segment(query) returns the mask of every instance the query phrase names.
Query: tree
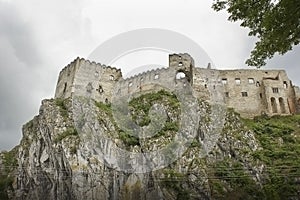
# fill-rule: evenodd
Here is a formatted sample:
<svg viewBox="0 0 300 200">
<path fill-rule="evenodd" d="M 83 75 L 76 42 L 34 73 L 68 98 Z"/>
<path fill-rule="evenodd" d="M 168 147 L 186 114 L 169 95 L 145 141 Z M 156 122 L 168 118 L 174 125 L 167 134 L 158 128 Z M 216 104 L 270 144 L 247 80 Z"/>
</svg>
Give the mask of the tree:
<svg viewBox="0 0 300 200">
<path fill-rule="evenodd" d="M 230 15 L 228 19 L 230 21 L 241 21 L 241 26 L 250 28 L 249 36 L 257 36 L 258 40 L 254 48 L 251 52 L 250 58 L 246 60 L 246 65 L 260 67 L 266 64 L 265 60 L 272 58 L 276 52 L 282 55 L 291 50 L 292 50 L 293 46 L 298 45 L 300 41 L 300 0 L 214 0 L 212 8 L 217 11 L 226 10 Z"/>
</svg>

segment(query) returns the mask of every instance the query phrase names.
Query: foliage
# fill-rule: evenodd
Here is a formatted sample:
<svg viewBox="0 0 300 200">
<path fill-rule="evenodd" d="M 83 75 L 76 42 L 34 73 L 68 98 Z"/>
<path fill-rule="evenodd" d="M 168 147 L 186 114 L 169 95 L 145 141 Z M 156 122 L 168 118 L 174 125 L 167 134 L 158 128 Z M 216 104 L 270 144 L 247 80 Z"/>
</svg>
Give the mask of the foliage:
<svg viewBox="0 0 300 200">
<path fill-rule="evenodd" d="M 0 199 L 9 199 L 8 196 L 7 191 L 12 189 L 12 185 L 14 180 L 13 175 L 14 175 L 13 172 L 17 167 L 17 148 L 15 148 L 8 152 L 3 152 L 0 154 L 2 162 L 2 164 L 0 170 Z"/>
<path fill-rule="evenodd" d="M 127 133 L 121 130 L 119 132 L 120 139 L 124 142 L 126 146 L 133 146 L 140 145 L 139 140 L 138 138 Z"/>
<path fill-rule="evenodd" d="M 233 21 L 241 21 L 241 26 L 246 27 L 250 29 L 249 36 L 257 36 L 259 40 L 256 43 L 254 50 L 252 50 L 250 58 L 246 61 L 247 65 L 260 67 L 266 64 L 265 60 L 273 57 L 275 53 L 283 54 L 292 49 L 294 45 L 298 45 L 300 41 L 300 1 L 298 0 L 245 0 L 214 0 L 213 9 L 217 11 L 226 10 L 230 15 L 228 20 Z"/>
<path fill-rule="evenodd" d="M 162 179 L 162 183 L 166 188 L 171 189 L 176 192 L 178 200 L 186 200 L 191 199 L 190 194 L 187 190 L 182 187 L 183 183 L 186 182 L 186 175 L 183 174 L 176 171 L 172 169 L 165 169 L 164 172 L 164 178 Z"/>
<path fill-rule="evenodd" d="M 69 128 L 65 131 L 56 137 L 54 140 L 55 143 L 59 142 L 68 137 L 73 135 L 74 136 L 78 136 L 78 133 L 75 127 L 71 127 Z"/>
<path fill-rule="evenodd" d="M 59 98 L 55 99 L 55 103 L 59 108 L 61 116 L 64 118 L 65 121 L 68 117 L 68 111 L 67 107 L 65 103 L 65 99 L 62 99 Z"/>
<path fill-rule="evenodd" d="M 217 161 L 209 168 L 208 172 L 210 176 L 210 180 L 212 187 L 212 194 L 214 198 L 218 197 L 219 198 L 226 199 L 230 198 L 231 199 L 261 199 L 263 195 L 258 185 L 252 178 L 252 175 L 248 173 L 240 161 L 235 161 L 228 158 L 221 161 Z"/>
<path fill-rule="evenodd" d="M 99 102 L 95 101 L 95 105 L 101 110 L 105 112 L 107 114 L 111 116 L 112 116 L 111 104 L 106 104 L 102 102 Z"/>
<path fill-rule="evenodd" d="M 300 191 L 300 188 L 296 180 L 300 178 L 300 159 L 299 155 L 300 151 L 300 115 L 295 115 L 293 116 L 279 116 L 269 117 L 265 116 L 257 117 L 252 120 L 248 119 L 244 119 L 245 124 L 254 131 L 256 137 L 259 141 L 262 148 L 253 153 L 253 157 L 258 161 L 263 162 L 266 166 L 263 172 L 264 181 L 263 184 L 263 191 L 266 199 L 288 199 L 297 196 L 297 191 Z"/>
<path fill-rule="evenodd" d="M 131 113 L 132 115 L 133 120 L 137 121 L 137 123 L 137 124 L 141 126 L 145 126 L 149 125 L 151 121 L 149 117 L 149 112 L 152 105 L 156 103 L 164 104 L 170 108 L 170 110 L 176 110 L 176 111 L 180 110 L 180 103 L 177 98 L 175 94 L 172 94 L 164 90 L 161 90 L 157 92 L 149 93 L 145 94 L 133 99 L 129 102 L 129 106 L 132 108 L 133 112 Z M 137 120 L 142 117 L 142 120 Z"/>
</svg>

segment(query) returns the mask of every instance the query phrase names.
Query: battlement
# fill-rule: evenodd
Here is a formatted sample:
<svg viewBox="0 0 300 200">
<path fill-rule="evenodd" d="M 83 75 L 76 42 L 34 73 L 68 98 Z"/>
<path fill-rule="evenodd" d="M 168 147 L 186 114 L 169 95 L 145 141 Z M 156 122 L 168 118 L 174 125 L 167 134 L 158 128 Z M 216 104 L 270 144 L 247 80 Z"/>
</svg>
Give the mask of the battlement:
<svg viewBox="0 0 300 200">
<path fill-rule="evenodd" d="M 286 115 L 300 112 L 300 89 L 292 85 L 292 83 L 284 70 L 268 70 L 246 69 L 222 70 L 207 68 L 199 68 L 195 67 L 193 58 L 188 54 L 185 53 L 181 54 L 173 54 L 169 55 L 169 67 L 154 69 L 140 73 L 128 78 L 123 79 L 121 70 L 113 67 L 80 58 L 79 57 L 63 68 L 59 75 L 58 81 L 55 94 L 55 98 L 67 98 L 73 96 L 86 96 L 105 103 L 111 102 L 113 95 L 123 96 L 130 98 L 145 93 L 165 89 L 166 84 L 175 88 L 178 83 L 186 84 L 189 83 L 192 87 L 196 97 L 206 100 L 212 103 L 224 104 L 228 107 L 233 108 L 243 116 L 247 117 L 251 117 L 265 113 L 269 115 Z"/>
</svg>

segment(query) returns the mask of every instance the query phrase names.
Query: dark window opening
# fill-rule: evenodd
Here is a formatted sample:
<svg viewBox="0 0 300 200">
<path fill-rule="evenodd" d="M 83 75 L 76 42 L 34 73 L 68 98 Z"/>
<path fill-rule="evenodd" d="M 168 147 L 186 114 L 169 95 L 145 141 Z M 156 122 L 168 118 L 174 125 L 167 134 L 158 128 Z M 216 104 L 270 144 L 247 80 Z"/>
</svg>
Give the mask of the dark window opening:
<svg viewBox="0 0 300 200">
<path fill-rule="evenodd" d="M 243 97 L 247 97 L 248 95 L 248 93 L 246 92 L 241 92 L 242 96 Z"/>
<path fill-rule="evenodd" d="M 273 113 L 277 113 L 277 107 L 276 100 L 273 96 L 271 99 L 271 105 L 272 111 Z"/>
<path fill-rule="evenodd" d="M 256 83 L 257 88 L 258 87 L 260 87 L 260 82 L 258 80 Z"/>
<path fill-rule="evenodd" d="M 178 66 L 183 66 L 183 63 L 181 62 L 179 62 Z"/>
<path fill-rule="evenodd" d="M 262 100 L 262 93 L 259 94 L 259 95 Z"/>
<path fill-rule="evenodd" d="M 281 96 L 279 99 L 279 102 L 281 113 L 286 113 L 285 107 L 284 100 Z"/>
<path fill-rule="evenodd" d="M 229 97 L 229 92 L 225 92 L 225 97 Z"/>
<path fill-rule="evenodd" d="M 67 83 L 65 81 L 64 86 L 63 93 L 65 93 L 67 88 Z"/>
<path fill-rule="evenodd" d="M 106 105 L 107 104 L 109 103 L 107 97 L 105 100 Z"/>
<path fill-rule="evenodd" d="M 277 88 L 272 88 L 273 93 L 279 93 L 279 89 Z"/>
<path fill-rule="evenodd" d="M 99 85 L 98 89 L 95 90 L 98 91 L 101 95 L 104 91 L 101 85 Z"/>
<path fill-rule="evenodd" d="M 286 90 L 288 87 L 288 85 L 286 81 L 285 82 L 284 80 L 283 85 Z"/>
<path fill-rule="evenodd" d="M 204 87 L 207 88 L 207 84 L 205 84 Z"/>
</svg>

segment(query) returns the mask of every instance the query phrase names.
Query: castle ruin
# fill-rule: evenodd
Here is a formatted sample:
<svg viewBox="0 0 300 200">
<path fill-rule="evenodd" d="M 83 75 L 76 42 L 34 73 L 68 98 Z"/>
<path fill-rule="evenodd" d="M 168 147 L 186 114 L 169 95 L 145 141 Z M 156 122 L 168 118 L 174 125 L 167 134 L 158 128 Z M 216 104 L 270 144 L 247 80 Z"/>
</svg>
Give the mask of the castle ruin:
<svg viewBox="0 0 300 200">
<path fill-rule="evenodd" d="M 206 68 L 195 67 L 193 58 L 188 54 L 173 54 L 169 55 L 169 67 L 155 70 L 147 71 L 129 78 L 124 79 L 120 69 L 115 68 L 86 60 L 78 57 L 60 72 L 54 98 L 67 98 L 73 95 L 86 96 L 104 103 L 111 103 L 113 92 L 116 91 L 121 94 L 134 95 L 162 89 L 161 83 L 166 82 L 176 83 L 181 82 L 191 85 L 195 97 L 211 102 L 217 102 L 224 103 L 228 108 L 232 108 L 242 116 L 250 118 L 261 114 L 274 115 L 288 115 L 300 113 L 300 87 L 294 86 L 284 70 L 243 69 L 231 70 L 223 70 L 211 69 L 210 65 Z"/>
</svg>

